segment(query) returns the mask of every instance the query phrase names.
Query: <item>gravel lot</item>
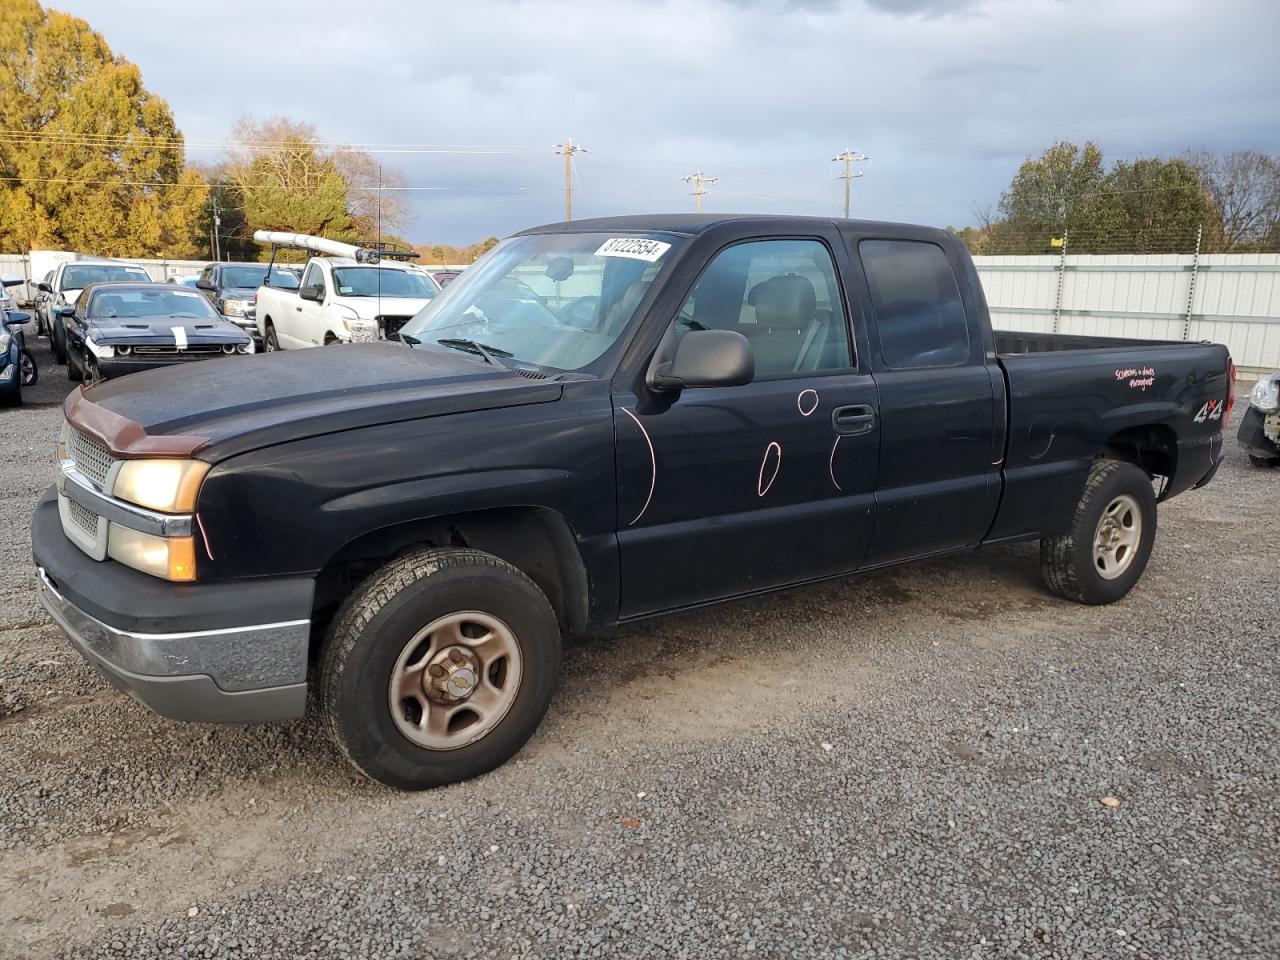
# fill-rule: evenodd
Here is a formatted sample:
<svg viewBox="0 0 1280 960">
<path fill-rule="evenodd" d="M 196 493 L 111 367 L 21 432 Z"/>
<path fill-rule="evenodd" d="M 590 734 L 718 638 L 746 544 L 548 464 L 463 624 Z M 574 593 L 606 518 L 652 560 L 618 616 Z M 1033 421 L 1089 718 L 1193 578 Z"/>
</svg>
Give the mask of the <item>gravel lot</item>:
<svg viewBox="0 0 1280 960">
<path fill-rule="evenodd" d="M 0 520 L 6 530 L 0 567 L 0 957 L 390 957 L 1274 957 L 1280 955 L 1280 834 L 1278 713 L 1280 473 L 1253 470 L 1234 444 L 1216 482 L 1162 507 L 1155 557 L 1136 593 L 1112 608 L 1083 608 L 1053 599 L 1039 586 L 1035 545 L 1016 545 L 644 625 L 570 646 L 564 681 L 544 727 L 516 761 L 477 781 L 418 795 L 396 794 L 359 780 L 309 724 L 232 728 L 171 724 L 114 692 L 75 656 L 35 602 L 26 523 L 49 477 L 66 371 L 39 352 L 43 379 L 21 411 L 0 411 Z"/>
</svg>

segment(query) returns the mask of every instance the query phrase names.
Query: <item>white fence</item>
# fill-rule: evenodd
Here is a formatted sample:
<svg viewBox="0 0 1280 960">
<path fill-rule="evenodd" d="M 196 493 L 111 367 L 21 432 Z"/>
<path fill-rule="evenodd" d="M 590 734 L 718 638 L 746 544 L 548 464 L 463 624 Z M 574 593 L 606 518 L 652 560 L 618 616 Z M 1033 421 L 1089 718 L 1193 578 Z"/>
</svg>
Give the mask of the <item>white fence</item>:
<svg viewBox="0 0 1280 960">
<path fill-rule="evenodd" d="M 1272 369 L 1280 368 L 1280 254 L 1214 254 L 1208 255 L 1000 256 L 975 257 L 996 330 L 1040 332 L 1171 340 L 1212 341 L 1226 344 L 1238 366 Z"/>
</svg>

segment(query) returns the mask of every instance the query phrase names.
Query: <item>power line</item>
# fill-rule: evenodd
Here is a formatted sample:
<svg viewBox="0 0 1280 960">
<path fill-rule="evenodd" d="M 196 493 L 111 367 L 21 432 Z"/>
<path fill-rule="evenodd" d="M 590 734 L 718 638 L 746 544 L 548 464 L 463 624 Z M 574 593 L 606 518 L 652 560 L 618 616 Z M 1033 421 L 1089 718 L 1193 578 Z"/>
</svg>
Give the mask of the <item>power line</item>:
<svg viewBox="0 0 1280 960">
<path fill-rule="evenodd" d="M 434 144 L 408 143 L 348 143 L 301 138 L 274 140 L 241 140 L 233 138 L 205 138 L 133 134 L 121 135 L 22 130 L 10 128 L 0 128 L 0 134 L 15 142 L 30 143 L 47 142 L 54 145 L 183 147 L 190 149 L 212 149 L 305 146 L 337 152 L 390 152 L 476 155 L 481 154 L 505 155 L 526 152 L 531 149 L 528 145 Z"/>
<path fill-rule="evenodd" d="M 563 155 L 565 159 L 565 222 L 572 220 L 572 160 L 575 154 L 589 152 L 587 148 L 573 142 L 571 137 L 566 137 L 563 143 L 554 145 L 554 153 Z"/>
<path fill-rule="evenodd" d="M 681 178 L 682 182 L 694 184 L 694 190 L 690 193 L 695 199 L 695 212 L 701 213 L 702 207 L 702 197 L 710 192 L 704 188 L 706 184 L 718 182 L 719 177 L 709 177 L 700 170 Z"/>
<path fill-rule="evenodd" d="M 844 173 L 837 178 L 844 180 L 844 218 L 848 219 L 850 215 L 851 183 L 853 179 L 861 178 L 865 173 L 861 170 L 854 172 L 852 166 L 854 162 L 870 161 L 869 157 L 847 148 L 843 152 L 832 158 L 833 162 L 838 161 L 844 161 Z"/>
</svg>

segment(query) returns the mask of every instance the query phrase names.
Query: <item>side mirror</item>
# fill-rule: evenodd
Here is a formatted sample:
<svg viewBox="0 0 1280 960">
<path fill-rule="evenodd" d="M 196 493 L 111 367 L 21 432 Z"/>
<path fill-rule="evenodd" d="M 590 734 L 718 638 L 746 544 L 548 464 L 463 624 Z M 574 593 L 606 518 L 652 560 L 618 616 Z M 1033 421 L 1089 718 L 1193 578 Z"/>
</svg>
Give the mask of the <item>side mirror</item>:
<svg viewBox="0 0 1280 960">
<path fill-rule="evenodd" d="M 76 309 L 73 305 L 64 305 L 58 309 L 58 314 L 63 317 L 70 317 L 75 315 Z"/>
<path fill-rule="evenodd" d="M 52 294 L 53 290 L 49 283 L 43 281 L 39 281 L 34 285 L 38 291 L 48 294 Z"/>
<path fill-rule="evenodd" d="M 195 284 L 198 289 L 205 291 L 213 292 L 216 291 L 216 287 L 210 279 L 203 278 L 199 278 Z"/>
<path fill-rule="evenodd" d="M 18 326 L 27 323 L 32 319 L 30 313 L 19 311 L 12 311 L 4 318 L 4 325 L 7 327 Z"/>
<path fill-rule="evenodd" d="M 649 383 L 652 388 L 662 391 L 673 391 L 688 387 L 710 387 L 743 385 L 751 382 L 754 376 L 754 358 L 750 343 L 743 335 L 735 331 L 717 330 L 694 330 L 684 334 L 676 346 L 673 358 L 666 362 L 658 361 L 650 372 Z"/>
<path fill-rule="evenodd" d="M 299 289 L 299 297 L 302 299 L 315 302 L 322 302 L 324 294 L 324 288 L 319 285 L 308 285 Z"/>
</svg>

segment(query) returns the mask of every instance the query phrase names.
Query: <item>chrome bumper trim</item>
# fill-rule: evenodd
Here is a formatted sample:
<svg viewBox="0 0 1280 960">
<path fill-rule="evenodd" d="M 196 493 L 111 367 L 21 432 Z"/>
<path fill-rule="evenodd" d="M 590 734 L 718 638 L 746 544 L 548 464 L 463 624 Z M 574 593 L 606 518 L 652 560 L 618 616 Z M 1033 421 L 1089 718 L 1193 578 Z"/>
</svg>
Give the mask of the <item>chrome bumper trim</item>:
<svg viewBox="0 0 1280 960">
<path fill-rule="evenodd" d="M 79 471 L 71 459 L 59 460 L 58 492 L 109 521 L 152 535 L 166 537 L 180 537 L 192 535 L 193 521 L 191 514 L 174 515 L 161 513 L 137 506 L 107 495 L 89 478 Z"/>
<path fill-rule="evenodd" d="M 158 679 L 202 675 L 211 678 L 218 688 L 229 693 L 305 683 L 310 626 L 309 619 L 209 630 L 169 633 L 138 633 L 111 627 L 77 607 L 57 590 L 43 567 L 37 567 L 39 599 L 51 616 L 73 641 L 95 660 L 116 671 Z"/>
</svg>

